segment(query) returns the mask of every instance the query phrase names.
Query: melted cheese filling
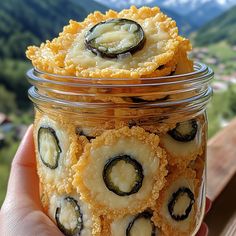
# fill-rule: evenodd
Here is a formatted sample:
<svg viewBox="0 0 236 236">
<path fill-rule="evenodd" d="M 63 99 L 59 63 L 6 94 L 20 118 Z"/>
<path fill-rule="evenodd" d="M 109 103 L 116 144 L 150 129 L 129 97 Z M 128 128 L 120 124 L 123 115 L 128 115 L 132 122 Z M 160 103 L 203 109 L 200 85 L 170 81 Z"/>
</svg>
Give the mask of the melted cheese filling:
<svg viewBox="0 0 236 236">
<path fill-rule="evenodd" d="M 180 215 L 178 216 L 185 214 L 186 209 L 187 209 L 190 204 L 191 200 L 186 193 L 182 193 L 184 194 L 181 194 L 181 196 L 179 196 L 174 206 L 173 211 L 174 215 Z"/>
<path fill-rule="evenodd" d="M 67 229 L 72 230 L 76 228 L 77 226 L 77 216 L 76 211 L 77 209 L 69 202 L 65 200 L 64 200 L 62 204 L 61 205 L 61 210 L 60 214 L 59 219 L 62 225 Z"/>
<path fill-rule="evenodd" d="M 112 170 L 110 174 L 111 181 L 112 181 L 114 185 L 118 187 L 121 191 L 126 192 L 127 192 L 131 191 L 134 185 L 136 178 L 136 171 L 134 166 L 122 160 L 112 167 Z"/>
<path fill-rule="evenodd" d="M 59 159 L 58 166 L 56 169 L 52 169 L 48 168 L 43 164 L 41 160 L 39 162 L 40 166 L 39 167 L 40 174 L 45 178 L 45 182 L 49 184 L 55 183 L 54 182 L 56 178 L 61 179 L 65 179 L 68 173 L 64 170 L 71 165 L 70 155 L 71 155 L 69 134 L 58 124 L 53 120 L 46 116 L 44 116 L 37 125 L 37 131 L 36 131 L 38 134 L 38 131 L 41 126 L 50 127 L 55 130 L 57 136 L 60 144 L 61 151 Z M 48 137 L 46 141 L 44 138 L 39 140 L 41 142 L 42 148 L 40 151 L 43 156 L 43 159 L 45 156 L 45 161 L 52 164 L 55 159 L 55 153 L 54 153 L 56 150 L 54 141 L 51 140 L 51 137 Z M 58 180 L 59 184 L 60 180 Z"/>
<path fill-rule="evenodd" d="M 134 220 L 135 216 L 129 215 L 126 216 L 119 219 L 114 220 L 111 224 L 111 236 L 125 236 L 126 234 L 126 230 L 131 222 Z M 141 236 L 148 236 L 153 234 L 151 234 L 152 230 L 152 225 L 149 219 L 141 218 L 135 221 L 132 228 L 130 232 L 132 234 L 130 235 Z M 158 227 L 155 227 L 155 235 L 158 236 L 160 232 L 159 231 Z"/>
<path fill-rule="evenodd" d="M 131 222 L 134 220 L 135 216 L 129 215 L 126 216 L 119 219 L 114 220 L 111 224 L 111 236 L 126 236 L 126 230 Z M 130 232 L 132 236 L 133 235 L 142 236 L 147 236 L 151 235 L 152 230 L 152 226 L 150 220 L 148 219 L 140 218 L 135 221 L 132 228 Z M 160 234 L 158 227 L 155 227 L 155 234 L 156 236 Z"/>
<path fill-rule="evenodd" d="M 119 219 L 114 220 L 111 224 L 111 236 L 126 236 L 126 230 L 129 224 L 134 218 L 136 216 L 129 215 L 124 217 L 123 217 Z"/>
<path fill-rule="evenodd" d="M 178 129 L 178 133 L 179 132 L 183 135 L 187 135 L 192 128 L 192 124 L 189 122 L 182 122 L 180 126 L 176 129 Z"/>
<path fill-rule="evenodd" d="M 57 207 L 61 207 L 60 220 L 61 223 L 68 229 L 73 229 L 76 227 L 77 223 L 77 218 L 76 214 L 75 209 L 72 204 L 71 204 L 63 199 L 67 196 L 59 196 L 54 194 L 50 199 L 48 213 L 51 219 L 53 219 L 55 223 L 55 214 Z M 81 201 L 78 195 L 76 194 L 77 195 L 72 195 L 73 198 L 77 200 L 78 204 L 80 207 L 80 211 L 82 215 L 83 221 L 83 227 L 80 236 L 91 236 L 92 234 L 93 222 L 93 217 L 89 208 L 87 204 Z"/>
<path fill-rule="evenodd" d="M 52 166 L 55 166 L 57 160 L 58 152 L 57 144 L 54 135 L 49 132 L 46 131 L 46 130 L 39 133 L 41 133 L 39 139 L 40 153 L 41 157 L 44 161 L 45 162 Z"/>
<path fill-rule="evenodd" d="M 130 231 L 130 235 L 133 236 L 151 236 L 152 234 L 152 225 L 150 219 L 140 218 L 136 220 L 135 221 Z"/>
<path fill-rule="evenodd" d="M 38 129 L 42 126 L 46 126 L 50 127 L 54 129 L 58 138 L 60 144 L 61 150 L 58 166 L 57 168 L 52 170 L 48 168 L 40 161 L 41 166 L 40 170 L 45 177 L 48 184 L 49 183 L 53 183 L 55 179 L 55 177 L 64 178 L 62 177 L 66 174 L 64 170 L 65 166 L 67 166 L 70 159 L 69 155 L 70 155 L 69 151 L 70 145 L 70 141 L 68 133 L 60 127 L 57 123 L 46 116 L 44 116 L 41 120 L 38 125 Z M 44 142 L 47 140 L 40 140 L 41 143 L 42 141 L 43 148 L 39 151 L 43 151 L 45 153 L 49 152 L 48 153 L 45 157 L 45 158 L 48 156 L 49 161 L 51 157 L 49 159 L 49 153 L 53 153 L 55 150 L 55 145 L 53 145 L 51 141 L 50 143 Z"/>
<path fill-rule="evenodd" d="M 127 23 L 123 25 L 117 25 L 117 23 L 107 23 L 105 24 L 101 24 L 95 27 L 95 29 L 88 35 L 87 40 L 89 41 L 94 39 L 95 41 L 95 45 L 99 45 L 98 49 L 101 51 L 104 51 L 109 50 L 107 51 L 111 53 L 125 49 L 131 47 L 137 43 L 138 39 L 134 33 L 138 28 L 135 24 L 129 24 Z"/>
</svg>

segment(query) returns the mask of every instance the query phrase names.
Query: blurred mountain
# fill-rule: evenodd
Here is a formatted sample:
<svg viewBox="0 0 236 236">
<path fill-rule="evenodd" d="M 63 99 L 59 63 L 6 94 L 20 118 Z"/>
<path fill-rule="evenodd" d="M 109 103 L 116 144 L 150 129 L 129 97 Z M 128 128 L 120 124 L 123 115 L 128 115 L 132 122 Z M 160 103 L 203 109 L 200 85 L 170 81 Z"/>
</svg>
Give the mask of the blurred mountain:
<svg viewBox="0 0 236 236">
<path fill-rule="evenodd" d="M 233 4 L 236 4 L 236 0 L 228 0 L 224 5 L 223 2 L 217 1 L 207 1 L 201 5 L 197 7 L 191 11 L 186 15 L 186 17 L 191 23 L 192 24 L 200 28 L 202 26 L 214 19 L 232 7 Z"/>
<path fill-rule="evenodd" d="M 177 12 L 182 15 L 195 16 L 190 14 L 201 9 L 207 13 L 207 11 L 209 15 L 213 13 L 206 10 L 210 10 L 215 6 L 218 10 L 219 11 L 224 12 L 222 11 L 226 10 L 236 4 L 236 0 L 164 0 L 166 1 L 160 0 L 156 0 L 152 1 L 154 2 L 170 9 Z"/>
<path fill-rule="evenodd" d="M 107 8 L 96 2 L 92 1 L 86 4 L 86 0 L 14 0 L 0 0 L 0 57 L 20 58 L 24 58 L 25 48 L 31 44 L 38 44 L 47 39 L 51 39 L 57 35 L 62 29 L 64 25 L 67 25 L 70 19 L 81 21 L 92 11 L 99 9 L 105 11 Z"/>
<path fill-rule="evenodd" d="M 158 6 L 167 14 L 171 17 L 176 20 L 177 24 L 179 25 L 183 32 L 187 32 L 195 30 L 221 14 L 236 4 L 236 0 L 164 0 L 106 0 L 95 0 L 106 5 L 114 9 L 120 9 L 129 7 L 130 5 L 143 6 L 141 5 L 152 6 Z"/>
<path fill-rule="evenodd" d="M 218 42 L 224 40 L 230 44 L 232 45 L 236 45 L 236 6 L 235 6 L 215 19 L 208 23 L 198 31 L 194 39 L 196 43 L 196 45 L 202 46 L 203 45 L 207 45 Z"/>
<path fill-rule="evenodd" d="M 86 10 L 87 14 L 88 13 L 95 11 L 95 10 L 100 11 L 104 13 L 108 10 L 108 7 L 105 6 L 105 4 L 102 4 L 98 2 L 91 0 L 70 0 L 73 2 L 77 4 L 81 7 Z"/>
<path fill-rule="evenodd" d="M 205 6 L 210 3 L 214 5 L 216 5 L 220 8 L 225 10 L 231 7 L 236 4 L 236 0 L 96 0 L 96 1 L 108 6 L 112 8 L 119 9 L 126 8 L 132 5 L 140 6 L 145 5 L 149 6 L 152 5 L 158 5 L 156 6 L 167 8 L 181 15 L 186 15 L 191 12 L 203 6 Z"/>
<path fill-rule="evenodd" d="M 129 8 L 132 5 L 140 6 L 145 5 L 152 7 L 157 5 L 162 8 L 160 9 L 164 12 L 169 16 L 176 21 L 179 28 L 181 34 L 187 34 L 195 29 L 196 29 L 194 23 L 188 21 L 187 19 L 176 12 L 168 8 L 156 3 L 157 2 L 159 2 L 159 0 L 156 1 L 152 0 L 94 0 L 101 3 L 102 3 L 110 8 L 118 11 L 125 8 Z"/>
</svg>

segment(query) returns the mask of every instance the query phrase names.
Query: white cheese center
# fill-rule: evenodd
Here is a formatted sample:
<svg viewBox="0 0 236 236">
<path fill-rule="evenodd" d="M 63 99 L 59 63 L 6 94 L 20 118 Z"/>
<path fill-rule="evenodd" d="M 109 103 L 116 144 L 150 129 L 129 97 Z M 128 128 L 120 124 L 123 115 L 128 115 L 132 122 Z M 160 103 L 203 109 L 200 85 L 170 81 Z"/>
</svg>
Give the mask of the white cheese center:
<svg viewBox="0 0 236 236">
<path fill-rule="evenodd" d="M 174 215 L 180 215 L 178 216 L 184 215 L 186 210 L 190 204 L 191 200 L 188 196 L 188 194 L 186 193 L 182 193 L 178 198 L 174 206 L 173 211 Z"/>
<path fill-rule="evenodd" d="M 55 137 L 48 131 L 48 133 L 45 129 L 45 131 L 41 131 L 41 134 L 39 138 L 40 152 L 40 154 L 42 158 L 44 161 L 45 162 L 52 166 L 54 166 L 56 163 L 57 156 L 58 154 Z"/>
<path fill-rule="evenodd" d="M 117 164 L 113 166 L 110 175 L 111 180 L 115 186 L 116 186 L 123 192 L 127 192 L 131 191 L 135 183 L 136 177 L 136 171 L 135 167 L 131 164 L 124 161 L 125 160 L 120 160 L 120 161 L 116 163 Z"/>
<path fill-rule="evenodd" d="M 68 197 L 63 195 L 62 196 L 56 195 L 55 194 L 50 198 L 50 202 L 48 212 L 50 217 L 55 221 L 55 217 L 56 209 L 57 207 L 61 207 L 61 210 L 59 219 L 60 221 L 67 229 L 72 230 L 77 226 L 78 220 L 77 218 L 75 205 L 72 204 L 67 201 L 65 201 L 65 197 Z M 80 211 L 82 216 L 83 222 L 83 227 L 80 233 L 80 236 L 92 236 L 93 220 L 94 220 L 90 210 L 87 204 L 86 203 L 81 201 L 78 193 L 71 195 L 77 202 L 80 207 Z"/>
<path fill-rule="evenodd" d="M 93 31 L 88 35 L 87 40 L 89 41 L 95 39 L 95 44 L 100 46 L 97 48 L 101 51 L 105 51 L 107 50 L 112 53 L 118 51 L 131 47 L 137 43 L 138 39 L 134 33 L 138 28 L 137 25 L 128 23 L 121 25 L 116 24 L 118 23 L 108 23 L 104 24 L 101 24 L 95 27 Z"/>
<path fill-rule="evenodd" d="M 150 219 L 140 218 L 136 220 L 135 221 L 130 231 L 130 235 L 133 236 L 147 236 L 152 235 L 152 225 Z"/>
<path fill-rule="evenodd" d="M 63 226 L 67 229 L 72 230 L 76 228 L 77 226 L 77 219 L 76 210 L 77 210 L 75 206 L 69 202 L 65 200 L 66 201 L 63 201 L 61 208 L 60 217 L 59 215 L 59 220 Z"/>
<path fill-rule="evenodd" d="M 88 68 L 92 71 L 96 69 L 121 69 L 130 70 L 135 69 L 141 67 L 146 67 L 146 62 L 153 61 L 153 58 L 167 51 L 167 47 L 172 44 L 173 39 L 171 39 L 171 35 L 169 34 L 169 30 L 162 26 L 163 22 L 160 22 L 160 14 L 158 14 L 152 18 L 139 19 L 135 19 L 136 21 L 142 28 L 145 33 L 146 41 L 142 50 L 140 50 L 133 54 L 127 55 L 127 57 L 119 57 L 111 59 L 108 59 L 95 54 L 88 50 L 84 42 L 85 36 L 90 29 L 93 25 L 89 23 L 88 27 L 82 30 L 77 34 L 75 39 L 71 46 L 68 50 L 67 54 L 65 58 L 65 64 L 68 66 L 72 65 L 77 66 L 80 68 L 88 69 Z M 126 31 L 123 29 L 119 29 L 119 27 L 114 26 L 114 30 L 110 24 L 106 25 L 107 29 L 105 30 L 104 25 L 101 29 L 100 27 L 87 38 L 88 36 L 85 37 L 90 40 L 94 39 L 111 30 L 117 35 L 122 31 Z M 126 32 L 126 36 L 130 34 L 132 35 L 136 34 L 135 29 L 136 28 L 135 24 L 127 24 L 127 28 L 129 25 L 129 31 Z M 123 46 L 127 43 L 122 41 Z"/>
<path fill-rule="evenodd" d="M 182 135 L 186 135 L 190 133 L 192 129 L 192 125 L 191 122 L 187 122 L 189 121 L 185 122 L 181 123 L 182 124 L 178 126 L 177 131 L 181 133 Z"/>
</svg>

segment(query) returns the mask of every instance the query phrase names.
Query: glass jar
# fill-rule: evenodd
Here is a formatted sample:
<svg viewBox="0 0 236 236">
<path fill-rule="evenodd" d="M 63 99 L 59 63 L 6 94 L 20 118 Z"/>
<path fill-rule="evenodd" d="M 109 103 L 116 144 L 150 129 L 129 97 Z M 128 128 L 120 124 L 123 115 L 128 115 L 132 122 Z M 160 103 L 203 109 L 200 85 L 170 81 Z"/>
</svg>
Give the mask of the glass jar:
<svg viewBox="0 0 236 236">
<path fill-rule="evenodd" d="M 194 235 L 198 230 L 204 214 L 205 198 L 205 180 L 207 125 L 207 120 L 205 110 L 211 96 L 212 90 L 209 84 L 213 76 L 212 70 L 202 63 L 195 63 L 194 67 L 195 71 L 189 74 L 168 76 L 155 78 L 143 78 L 139 80 L 123 79 L 76 78 L 49 74 L 32 69 L 27 72 L 29 82 L 34 86 L 29 89 L 29 96 L 35 106 L 34 136 L 41 197 L 42 203 L 46 212 L 58 226 L 65 235 L 120 235 Z"/>
</svg>

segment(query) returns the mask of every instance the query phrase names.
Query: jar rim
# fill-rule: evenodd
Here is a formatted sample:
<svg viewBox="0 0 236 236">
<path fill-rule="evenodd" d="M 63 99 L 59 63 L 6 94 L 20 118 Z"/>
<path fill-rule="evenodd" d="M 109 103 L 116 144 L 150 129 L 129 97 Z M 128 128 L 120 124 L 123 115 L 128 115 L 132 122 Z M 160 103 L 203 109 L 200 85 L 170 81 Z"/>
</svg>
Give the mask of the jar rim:
<svg viewBox="0 0 236 236">
<path fill-rule="evenodd" d="M 60 85 L 74 87 L 89 87 L 104 88 L 137 87 L 156 86 L 160 86 L 184 84 L 192 84 L 199 83 L 203 84 L 208 83 L 213 77 L 214 73 L 212 69 L 206 65 L 199 62 L 194 62 L 194 71 L 189 73 L 182 74 L 157 77 L 139 78 L 133 79 L 135 78 L 89 78 L 70 76 L 62 75 L 58 75 L 42 71 L 36 68 L 32 68 L 26 72 L 28 80 L 31 84 L 36 86 L 40 83 L 48 84 L 48 86 L 53 85 Z M 51 79 L 44 78 L 45 76 L 51 78 Z"/>
<path fill-rule="evenodd" d="M 94 109 L 95 108 L 124 108 L 143 109 L 178 106 L 178 112 L 189 110 L 201 110 L 205 109 L 206 105 L 209 101 L 212 94 L 212 90 L 210 83 L 213 77 L 214 73 L 211 68 L 197 61 L 194 65 L 194 72 L 184 74 L 151 78 L 131 79 L 93 79 L 56 75 L 39 71 L 35 68 L 30 69 L 27 73 L 28 80 L 33 86 L 28 90 L 29 98 L 33 101 L 35 105 L 45 106 L 50 104 L 59 109 L 66 107 Z M 137 102 L 131 99 L 134 98 L 141 98 L 141 102 Z M 162 98 L 159 99 L 160 94 Z M 151 99 L 155 97 L 158 99 Z"/>
</svg>

